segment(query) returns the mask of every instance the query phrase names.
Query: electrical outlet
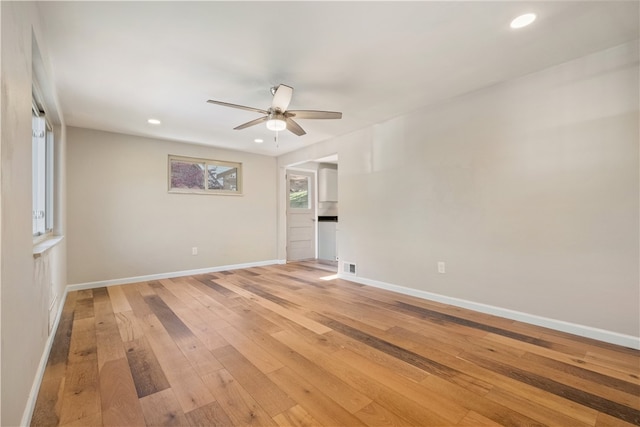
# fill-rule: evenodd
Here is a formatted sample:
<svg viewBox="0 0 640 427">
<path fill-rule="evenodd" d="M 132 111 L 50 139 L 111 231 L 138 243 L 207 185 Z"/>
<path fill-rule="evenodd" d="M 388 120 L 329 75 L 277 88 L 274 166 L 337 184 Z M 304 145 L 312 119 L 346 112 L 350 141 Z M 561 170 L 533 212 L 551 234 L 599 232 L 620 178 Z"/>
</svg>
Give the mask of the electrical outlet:
<svg viewBox="0 0 640 427">
<path fill-rule="evenodd" d="M 438 273 L 443 274 L 447 273 L 446 272 L 445 266 L 445 262 L 441 261 L 440 260 L 437 264 Z"/>
<path fill-rule="evenodd" d="M 196 247 L 192 247 L 192 255 L 197 255 L 198 253 L 198 248 Z"/>
</svg>

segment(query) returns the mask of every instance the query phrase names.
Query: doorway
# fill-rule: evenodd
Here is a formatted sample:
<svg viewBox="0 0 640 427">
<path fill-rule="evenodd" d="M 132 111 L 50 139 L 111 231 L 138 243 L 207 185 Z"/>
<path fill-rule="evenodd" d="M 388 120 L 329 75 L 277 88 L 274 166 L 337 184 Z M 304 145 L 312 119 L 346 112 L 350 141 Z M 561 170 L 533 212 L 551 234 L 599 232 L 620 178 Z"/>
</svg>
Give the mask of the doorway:
<svg viewBox="0 0 640 427">
<path fill-rule="evenodd" d="M 316 259 L 316 215 L 315 172 L 307 171 L 288 169 L 286 173 L 286 183 L 287 205 L 286 209 L 287 223 L 287 261 L 293 261 Z"/>
</svg>

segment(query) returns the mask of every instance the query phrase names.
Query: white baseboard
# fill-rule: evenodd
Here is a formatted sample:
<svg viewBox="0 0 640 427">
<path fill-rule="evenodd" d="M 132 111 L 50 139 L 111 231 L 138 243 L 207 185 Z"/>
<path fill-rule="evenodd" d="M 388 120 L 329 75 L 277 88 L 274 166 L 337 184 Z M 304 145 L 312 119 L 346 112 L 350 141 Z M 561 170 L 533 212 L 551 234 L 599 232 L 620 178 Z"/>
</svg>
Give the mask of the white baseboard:
<svg viewBox="0 0 640 427">
<path fill-rule="evenodd" d="M 640 337 L 636 337 L 587 326 L 530 314 L 508 309 L 475 302 L 391 284 L 348 274 L 339 273 L 338 278 L 407 295 L 451 305 L 526 323 L 601 341 L 626 347 L 640 350 Z"/>
<path fill-rule="evenodd" d="M 107 286 L 111 286 L 148 281 L 194 275 L 210 273 L 221 271 L 241 269 L 279 264 L 285 264 L 287 260 L 269 260 L 247 263 L 229 265 L 182 271 L 164 273 L 149 275 L 124 278 L 90 282 L 75 284 L 71 284 L 67 286 L 67 291 L 75 291 L 79 290 L 90 289 Z"/>
<path fill-rule="evenodd" d="M 25 407 L 20 425 L 23 426 L 29 426 L 33 415 L 38 395 L 53 343 L 61 317 L 66 299 L 68 290 L 66 289 L 59 303 L 56 316 L 50 333 L 45 344 L 45 347 L 39 363 L 33 383 Z"/>
</svg>

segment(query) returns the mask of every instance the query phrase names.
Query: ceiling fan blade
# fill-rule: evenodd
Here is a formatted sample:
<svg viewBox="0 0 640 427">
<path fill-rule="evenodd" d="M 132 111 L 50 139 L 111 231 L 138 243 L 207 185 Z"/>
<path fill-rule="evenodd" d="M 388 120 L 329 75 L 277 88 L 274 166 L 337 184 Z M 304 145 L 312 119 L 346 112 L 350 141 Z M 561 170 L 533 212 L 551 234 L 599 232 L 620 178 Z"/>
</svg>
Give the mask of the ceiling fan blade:
<svg viewBox="0 0 640 427">
<path fill-rule="evenodd" d="M 315 110 L 290 110 L 286 112 L 286 117 L 294 117 L 297 119 L 342 119 L 342 112 L 319 111 Z"/>
<path fill-rule="evenodd" d="M 272 106 L 273 111 L 285 112 L 292 98 L 293 88 L 286 85 L 280 84 L 277 88 L 275 93 L 273 97 Z"/>
<path fill-rule="evenodd" d="M 268 116 L 264 116 L 259 118 L 240 125 L 234 128 L 234 130 L 239 130 L 247 128 L 267 121 L 269 118 Z"/>
<path fill-rule="evenodd" d="M 285 118 L 287 129 L 298 136 L 302 136 L 303 135 L 307 133 L 294 121 L 290 118 Z"/>
<path fill-rule="evenodd" d="M 207 103 L 215 104 L 227 107 L 246 110 L 248 111 L 257 112 L 263 114 L 268 114 L 268 111 L 251 107 L 250 107 L 234 104 L 218 101 L 212 100 L 208 100 Z"/>
</svg>

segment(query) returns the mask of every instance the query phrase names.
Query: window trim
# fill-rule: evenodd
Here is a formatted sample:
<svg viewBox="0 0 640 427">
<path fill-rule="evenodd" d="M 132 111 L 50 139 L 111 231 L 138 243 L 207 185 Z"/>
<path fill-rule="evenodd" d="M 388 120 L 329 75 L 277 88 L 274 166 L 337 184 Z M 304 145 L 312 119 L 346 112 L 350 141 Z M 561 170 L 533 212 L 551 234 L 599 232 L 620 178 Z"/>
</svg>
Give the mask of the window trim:
<svg viewBox="0 0 640 427">
<path fill-rule="evenodd" d="M 243 196 L 243 171 L 241 162 L 235 162 L 191 157 L 174 155 L 168 155 L 167 172 L 167 177 L 168 193 L 173 194 L 194 194 L 217 195 Z M 177 161 L 185 163 L 204 164 L 206 171 L 210 165 L 217 166 L 225 166 L 237 169 L 236 184 L 236 190 L 212 189 L 207 188 L 208 184 L 207 173 L 203 173 L 204 179 L 204 189 L 173 188 L 171 184 L 172 172 L 172 161 Z"/>
<path fill-rule="evenodd" d="M 44 223 L 44 232 L 37 232 L 32 235 L 34 245 L 39 245 L 43 242 L 54 237 L 55 210 L 55 142 L 53 128 L 44 108 L 44 104 L 40 101 L 42 98 L 36 85 L 32 86 L 32 115 L 43 118 L 45 126 L 45 151 L 44 168 L 45 180 Z M 34 171 L 32 168 L 31 173 L 33 178 Z M 32 184 L 32 193 L 33 191 L 33 182 Z M 32 214 L 33 216 L 33 205 L 32 207 Z M 34 153 L 32 151 L 32 158 Z"/>
</svg>

